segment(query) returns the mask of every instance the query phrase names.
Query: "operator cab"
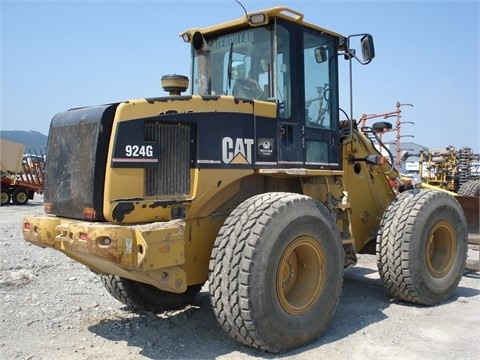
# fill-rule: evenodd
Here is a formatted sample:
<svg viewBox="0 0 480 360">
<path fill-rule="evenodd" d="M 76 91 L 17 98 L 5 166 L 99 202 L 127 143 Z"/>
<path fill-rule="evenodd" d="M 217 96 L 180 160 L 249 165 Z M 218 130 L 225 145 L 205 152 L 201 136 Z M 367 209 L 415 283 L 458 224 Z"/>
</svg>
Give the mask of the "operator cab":
<svg viewBox="0 0 480 360">
<path fill-rule="evenodd" d="M 339 130 L 338 71 L 338 55 L 346 39 L 340 35 L 304 22 L 302 14 L 284 7 L 279 7 L 248 15 L 242 19 L 203 30 L 191 30 L 182 34 L 184 40 L 192 43 L 192 78 L 191 93 L 203 96 L 227 95 L 259 101 L 271 102 L 277 104 L 278 136 L 277 143 L 278 168 L 298 167 L 320 169 L 340 169 L 341 162 Z"/>
</svg>

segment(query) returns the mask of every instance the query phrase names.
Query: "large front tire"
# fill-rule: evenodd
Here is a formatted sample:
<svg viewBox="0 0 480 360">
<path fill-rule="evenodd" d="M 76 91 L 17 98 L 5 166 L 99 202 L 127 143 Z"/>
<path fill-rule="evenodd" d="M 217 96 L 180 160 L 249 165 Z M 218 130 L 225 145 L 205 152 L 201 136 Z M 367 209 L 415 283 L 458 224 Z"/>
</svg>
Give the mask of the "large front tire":
<svg viewBox="0 0 480 360">
<path fill-rule="evenodd" d="M 450 296 L 455 290 L 462 276 L 466 261 L 468 246 L 467 224 L 462 210 L 456 199 L 447 193 L 431 190 L 411 190 L 400 194 L 388 207 L 381 222 L 376 248 L 377 264 L 380 276 L 383 280 L 390 295 L 401 300 L 420 304 L 431 305 L 441 302 Z"/>
<path fill-rule="evenodd" d="M 135 310 L 154 312 L 159 312 L 180 309 L 192 302 L 201 289 L 202 285 L 194 285 L 187 287 L 186 292 L 180 294 L 163 291 L 157 288 L 147 284 L 113 275 L 101 275 L 102 282 L 109 293 L 116 299 L 122 303 Z"/>
<path fill-rule="evenodd" d="M 267 193 L 250 198 L 237 207 L 225 221 L 215 241 L 210 263 L 209 286 L 214 313 L 224 330 L 241 343 L 269 352 L 282 352 L 309 343 L 320 336 L 334 315 L 340 294 L 343 280 L 343 249 L 336 223 L 331 215 L 323 205 L 306 196 L 288 193 Z"/>
</svg>

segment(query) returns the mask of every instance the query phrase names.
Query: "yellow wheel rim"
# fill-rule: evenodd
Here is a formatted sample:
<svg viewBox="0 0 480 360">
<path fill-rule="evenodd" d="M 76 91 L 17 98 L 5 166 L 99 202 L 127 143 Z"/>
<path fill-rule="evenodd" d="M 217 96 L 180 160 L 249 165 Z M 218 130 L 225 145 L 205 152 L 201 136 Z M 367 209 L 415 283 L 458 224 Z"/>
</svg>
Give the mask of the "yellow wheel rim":
<svg viewBox="0 0 480 360">
<path fill-rule="evenodd" d="M 306 313 L 316 304 L 323 290 L 326 278 L 325 261 L 325 254 L 323 249 L 312 237 L 302 236 L 291 242 L 282 255 L 277 271 L 276 282 L 276 287 L 277 297 L 281 305 L 285 311 L 292 315 L 298 316 Z"/>
<path fill-rule="evenodd" d="M 455 261 L 457 243 L 454 230 L 451 224 L 445 220 L 441 220 L 434 224 L 427 237 L 426 250 L 426 261 L 428 270 L 433 277 L 440 278 L 444 277 L 451 269 Z"/>
</svg>

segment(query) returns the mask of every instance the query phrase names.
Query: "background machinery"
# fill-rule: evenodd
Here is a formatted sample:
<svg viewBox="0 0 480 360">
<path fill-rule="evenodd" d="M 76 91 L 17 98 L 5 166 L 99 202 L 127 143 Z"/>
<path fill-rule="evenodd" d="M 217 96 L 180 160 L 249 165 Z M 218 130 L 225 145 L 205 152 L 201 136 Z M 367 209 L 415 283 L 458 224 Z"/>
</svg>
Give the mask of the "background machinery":
<svg viewBox="0 0 480 360">
<path fill-rule="evenodd" d="M 451 295 L 460 281 L 467 256 L 467 230 L 463 211 L 453 196 L 443 192 L 413 189 L 396 195 L 388 180 L 398 178 L 392 161 L 388 162 L 352 118 L 339 108 L 338 59 L 367 64 L 375 57 L 371 34 L 344 36 L 304 21 L 304 15 L 294 10 L 278 7 L 250 13 L 236 20 L 205 28 L 187 30 L 180 35 L 192 48 L 192 76 L 167 75 L 162 78 L 163 87 L 170 95 L 74 109 L 59 113 L 52 120 L 48 139 L 44 199 L 45 215 L 27 216 L 23 221 L 24 238 L 35 245 L 57 249 L 101 275 L 105 288 L 117 299 L 133 309 L 162 312 L 189 304 L 207 281 L 214 313 L 224 330 L 239 342 L 265 351 L 282 352 L 312 341 L 322 334 L 334 314 L 341 292 L 344 268 L 356 264 L 356 252 L 375 253 L 380 274 L 391 297 L 419 304 L 437 304 Z M 355 42 L 360 42 L 361 60 L 352 47 Z"/>
<path fill-rule="evenodd" d="M 427 149 L 420 151 L 419 172 L 422 176 L 422 182 L 428 185 L 439 187 L 443 189 L 458 193 L 462 187 L 469 187 L 472 185 L 464 185 L 468 182 L 480 180 L 479 175 L 480 158 L 478 154 L 474 154 L 471 148 L 465 147 L 458 150 L 451 146 L 449 146 L 444 149 L 439 150 Z M 463 193 L 465 190 L 462 191 L 462 195 L 468 195 Z"/>
<path fill-rule="evenodd" d="M 11 203 L 15 205 L 25 205 L 29 200 L 33 199 L 36 192 L 42 192 L 44 183 L 44 156 L 36 154 L 24 154 L 24 145 L 3 139 L 0 139 L 0 168 L 1 172 L 0 176 L 1 192 L 1 206 L 7 205 Z"/>
</svg>

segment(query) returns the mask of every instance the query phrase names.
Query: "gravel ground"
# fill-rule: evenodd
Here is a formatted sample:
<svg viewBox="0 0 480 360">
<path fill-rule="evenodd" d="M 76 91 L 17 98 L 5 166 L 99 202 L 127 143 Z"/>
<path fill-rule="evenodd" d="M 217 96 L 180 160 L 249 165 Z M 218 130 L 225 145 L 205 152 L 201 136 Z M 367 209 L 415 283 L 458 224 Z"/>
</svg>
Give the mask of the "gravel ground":
<svg viewBox="0 0 480 360">
<path fill-rule="evenodd" d="M 208 290 L 205 286 L 194 304 L 181 311 L 158 314 L 134 313 L 111 297 L 104 288 L 98 276 L 62 254 L 50 249 L 42 249 L 24 242 L 21 232 L 21 220 L 25 214 L 42 212 L 42 196 L 37 197 L 24 206 L 5 206 L 0 209 L 0 307 L 1 311 L 0 338 L 0 358 L 7 359 L 249 359 L 257 358 L 276 359 L 388 359 L 479 359 L 480 299 L 480 272 L 465 272 L 457 290 L 448 301 L 433 307 L 414 306 L 390 300 L 377 273 L 374 256 L 362 255 L 357 266 L 346 271 L 342 294 L 336 314 L 326 333 L 316 342 L 285 354 L 275 355 L 260 352 L 235 343 L 218 325 L 210 306 Z M 471 249 L 468 256 L 478 259 L 478 250 Z"/>
</svg>

